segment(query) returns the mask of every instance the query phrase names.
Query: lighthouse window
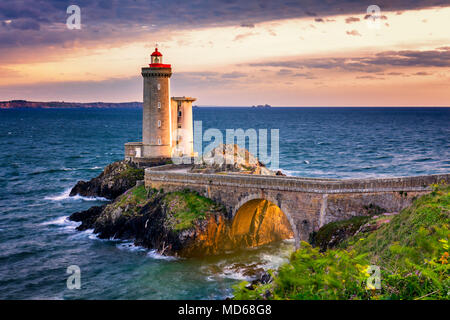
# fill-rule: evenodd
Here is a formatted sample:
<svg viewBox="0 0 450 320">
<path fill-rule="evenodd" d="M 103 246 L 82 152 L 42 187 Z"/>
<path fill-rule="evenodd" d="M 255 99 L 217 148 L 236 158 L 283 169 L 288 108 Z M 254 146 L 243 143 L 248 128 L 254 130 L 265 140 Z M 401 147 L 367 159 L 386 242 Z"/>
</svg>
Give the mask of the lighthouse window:
<svg viewBox="0 0 450 320">
<path fill-rule="evenodd" d="M 158 127 L 161 127 L 161 120 L 158 120 Z"/>
<path fill-rule="evenodd" d="M 160 90 L 161 86 L 158 82 L 157 87 L 157 89 Z"/>
<path fill-rule="evenodd" d="M 160 110 L 161 106 L 161 102 L 158 102 L 158 107 Z"/>
<path fill-rule="evenodd" d="M 181 117 L 182 115 L 182 111 L 178 111 L 178 117 Z"/>
<path fill-rule="evenodd" d="M 161 139 L 162 138 L 158 138 L 158 145 L 161 145 L 162 144 Z"/>
</svg>

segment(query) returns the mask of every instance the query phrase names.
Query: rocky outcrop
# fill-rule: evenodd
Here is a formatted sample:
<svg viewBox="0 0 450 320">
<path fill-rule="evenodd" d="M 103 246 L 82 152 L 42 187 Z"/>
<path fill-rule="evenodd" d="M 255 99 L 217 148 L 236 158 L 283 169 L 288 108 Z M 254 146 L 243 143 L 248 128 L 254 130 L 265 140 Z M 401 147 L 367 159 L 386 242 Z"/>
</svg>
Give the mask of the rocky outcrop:
<svg viewBox="0 0 450 320">
<path fill-rule="evenodd" d="M 96 220 L 100 215 L 103 211 L 105 209 L 106 205 L 102 205 L 104 206 L 94 206 L 85 211 L 77 212 L 73 213 L 69 218 L 71 220 L 77 222 L 81 222 L 81 225 L 77 226 L 77 230 L 82 231 L 92 228 Z"/>
<path fill-rule="evenodd" d="M 156 250 L 162 254 L 190 257 L 218 254 L 240 248 L 252 247 L 292 237 L 292 231 L 286 218 L 279 208 L 265 200 L 253 203 L 252 200 L 238 212 L 233 220 L 229 219 L 224 207 L 194 192 L 188 190 L 172 192 L 166 192 L 154 189 L 146 189 L 144 185 L 137 185 L 117 198 L 110 204 L 99 207 L 93 207 L 88 210 L 72 214 L 70 220 L 81 222 L 78 230 L 94 229 L 94 233 L 101 239 L 131 239 L 137 245 Z"/>
<path fill-rule="evenodd" d="M 220 145 L 203 155 L 203 164 L 196 164 L 192 167 L 191 172 L 198 173 L 209 173 L 230 172 L 263 175 L 285 175 L 280 171 L 275 172 L 269 169 L 247 150 L 245 148 L 241 148 L 235 144 L 220 144 Z"/>
<path fill-rule="evenodd" d="M 133 163 L 124 161 L 119 161 L 108 165 L 100 175 L 88 181 L 78 181 L 70 193 L 70 196 L 79 195 L 89 197 L 103 197 L 112 200 L 122 194 L 129 189 L 136 185 L 136 182 L 144 179 L 144 169 L 136 167 Z"/>
<path fill-rule="evenodd" d="M 328 249 L 334 248 L 347 239 L 356 235 L 374 231 L 378 229 L 383 225 L 390 222 L 392 216 L 399 213 L 383 213 L 383 214 L 372 216 L 357 216 L 350 219 L 329 223 L 320 228 L 317 232 L 313 232 L 310 236 L 310 243 L 314 246 L 319 246 L 321 251 L 325 251 Z"/>
<path fill-rule="evenodd" d="M 148 190 L 142 185 L 129 190 L 112 203 L 102 207 L 93 207 L 88 210 L 74 213 L 68 219 L 82 223 L 77 230 L 83 230 L 92 228 L 99 238 L 132 239 L 137 245 L 156 250 L 163 255 L 189 256 L 201 256 L 214 253 L 217 247 L 216 242 L 208 237 L 210 231 L 214 228 L 212 239 L 222 239 L 229 227 L 223 219 L 224 209 L 210 200 L 190 191 L 165 193 L 157 190 Z M 221 223 L 209 223 L 214 220 Z"/>
</svg>

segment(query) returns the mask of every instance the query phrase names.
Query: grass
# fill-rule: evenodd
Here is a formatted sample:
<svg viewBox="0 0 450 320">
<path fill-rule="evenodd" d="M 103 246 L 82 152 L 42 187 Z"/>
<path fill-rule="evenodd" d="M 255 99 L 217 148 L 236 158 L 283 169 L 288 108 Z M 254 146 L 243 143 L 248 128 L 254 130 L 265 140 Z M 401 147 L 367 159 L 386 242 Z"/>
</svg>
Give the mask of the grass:
<svg viewBox="0 0 450 320">
<path fill-rule="evenodd" d="M 118 200 L 113 203 L 114 208 L 118 208 L 120 207 L 124 209 L 123 215 L 131 216 L 139 214 L 140 209 L 147 203 L 152 199 L 147 197 L 147 191 L 144 185 L 139 186 L 131 188 L 121 195 Z"/>
<path fill-rule="evenodd" d="M 393 218 L 391 222 L 362 239 L 353 237 L 347 240 L 342 246 L 369 254 L 372 263 L 378 263 L 395 268 L 399 263 L 404 262 L 406 256 L 415 263 L 419 263 L 436 254 L 439 248 L 429 242 L 437 243 L 439 239 L 448 237 L 449 220 L 450 212 L 450 186 L 436 188 L 431 194 L 423 196 L 416 200 L 413 205 L 407 208 Z M 401 248 L 412 248 L 411 252 L 405 256 L 401 254 L 396 249 Z"/>
<path fill-rule="evenodd" d="M 204 219 L 209 212 L 217 211 L 218 207 L 211 199 L 201 196 L 197 193 L 186 190 L 185 191 L 173 192 L 166 194 L 163 200 L 168 208 L 169 224 L 174 231 L 182 231 L 193 227 L 195 221 Z"/>
<path fill-rule="evenodd" d="M 414 201 L 413 205 L 405 209 L 399 214 L 393 217 L 391 221 L 366 236 L 357 235 L 348 239 L 337 249 L 332 249 L 322 252 L 303 242 L 301 248 L 292 254 L 289 262 L 279 268 L 272 283 L 264 285 L 257 285 L 250 288 L 246 282 L 234 287 L 235 299 L 444 299 L 449 300 L 450 284 L 449 246 L 450 238 L 450 186 L 435 186 L 431 194 L 425 195 Z M 380 268 L 381 288 L 376 290 L 372 282 L 368 282 L 370 265 Z"/>
<path fill-rule="evenodd" d="M 131 166 L 127 164 L 127 168 L 118 175 L 116 179 L 124 179 L 132 181 L 144 180 L 144 169 L 140 168 L 136 168 Z"/>
<path fill-rule="evenodd" d="M 114 209 L 123 208 L 122 214 L 129 217 L 140 215 L 140 210 L 147 204 L 155 200 L 158 195 L 162 195 L 161 204 L 167 208 L 167 226 L 173 230 L 179 232 L 194 227 L 197 220 L 205 219 L 208 213 L 212 213 L 223 209 L 210 199 L 202 196 L 195 192 L 187 190 L 181 191 L 164 193 L 164 190 L 159 190 L 153 189 L 147 190 L 144 185 L 130 189 L 118 198 L 112 205 Z M 159 205 L 157 202 L 153 205 Z"/>
</svg>

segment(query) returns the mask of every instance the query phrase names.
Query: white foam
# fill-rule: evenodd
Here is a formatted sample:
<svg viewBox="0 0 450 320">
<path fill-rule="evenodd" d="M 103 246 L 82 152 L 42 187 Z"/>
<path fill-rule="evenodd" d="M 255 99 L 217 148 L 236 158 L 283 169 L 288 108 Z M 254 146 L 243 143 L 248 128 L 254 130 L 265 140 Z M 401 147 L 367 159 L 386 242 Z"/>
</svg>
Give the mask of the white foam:
<svg viewBox="0 0 450 320">
<path fill-rule="evenodd" d="M 230 269 L 233 267 L 231 266 L 227 266 L 229 267 L 224 267 L 222 273 L 218 274 L 218 276 L 222 278 L 226 278 L 236 280 L 251 280 L 252 278 L 243 274 L 243 271 Z"/>
<path fill-rule="evenodd" d="M 117 244 L 116 247 L 122 250 L 132 251 L 133 252 L 146 251 L 146 249 L 140 246 L 136 246 L 134 243 L 134 242 L 129 241 L 131 242 L 125 242 Z"/>
<path fill-rule="evenodd" d="M 292 170 L 280 169 L 282 168 L 278 169 L 284 174 L 287 176 L 295 176 L 295 173 L 301 173 L 301 171 Z"/>
<path fill-rule="evenodd" d="M 109 200 L 103 197 L 87 197 L 78 195 L 72 196 L 70 196 L 70 194 L 71 188 L 68 188 L 63 192 L 57 195 L 53 196 L 48 196 L 44 198 L 45 200 L 58 201 L 63 201 L 67 200 L 76 201 L 109 201 Z"/>
<path fill-rule="evenodd" d="M 82 223 L 69 220 L 68 217 L 70 216 L 63 216 L 46 222 L 44 222 L 39 225 L 48 225 L 61 226 L 65 227 L 63 228 L 69 230 L 74 230 Z"/>
<path fill-rule="evenodd" d="M 150 250 L 147 254 L 147 256 L 153 258 L 153 259 L 164 260 L 172 261 L 173 260 L 177 260 L 177 258 L 173 256 L 168 256 L 162 255 L 159 253 L 158 253 L 156 249 L 152 249 L 154 250 Z"/>
</svg>

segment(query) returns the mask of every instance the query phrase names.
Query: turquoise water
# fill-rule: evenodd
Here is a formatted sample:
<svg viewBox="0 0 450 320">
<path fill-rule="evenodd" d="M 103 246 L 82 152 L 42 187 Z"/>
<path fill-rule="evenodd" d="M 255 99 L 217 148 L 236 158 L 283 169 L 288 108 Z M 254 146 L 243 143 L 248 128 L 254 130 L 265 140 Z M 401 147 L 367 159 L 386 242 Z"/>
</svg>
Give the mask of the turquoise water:
<svg viewBox="0 0 450 320">
<path fill-rule="evenodd" d="M 168 259 L 123 241 L 99 240 L 89 231 L 77 233 L 75 224 L 64 219 L 72 213 L 105 202 L 101 199 L 69 198 L 67 193 L 77 180 L 91 178 L 99 174 L 104 166 L 123 157 L 123 143 L 130 141 L 139 141 L 141 133 L 141 110 L 60 109 L 54 110 L 0 110 L 0 299 L 193 299 L 221 299 L 229 295 L 231 286 L 245 278 L 246 265 L 254 264 L 264 268 L 275 267 L 283 262 L 292 248 L 292 241 L 206 259 Z M 340 178 L 414 175 L 450 172 L 450 108 L 339 109 L 335 108 L 252 109 L 246 108 L 200 108 L 194 110 L 194 119 L 203 121 L 203 128 L 236 129 L 259 128 L 280 129 L 280 168 L 291 175 Z M 66 289 L 66 267 L 77 264 L 81 269 L 81 290 Z"/>
</svg>

